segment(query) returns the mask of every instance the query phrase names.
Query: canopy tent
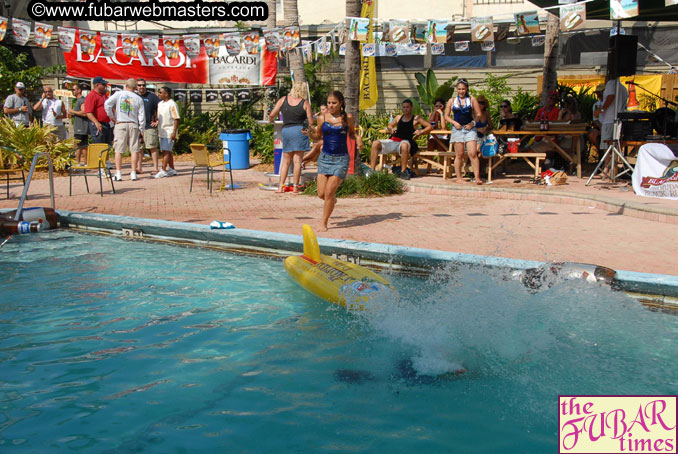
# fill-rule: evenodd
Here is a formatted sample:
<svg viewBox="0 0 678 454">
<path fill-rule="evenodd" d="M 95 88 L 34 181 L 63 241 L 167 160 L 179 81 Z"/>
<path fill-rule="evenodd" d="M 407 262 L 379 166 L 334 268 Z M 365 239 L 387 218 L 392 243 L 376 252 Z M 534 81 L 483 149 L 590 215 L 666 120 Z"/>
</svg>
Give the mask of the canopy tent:
<svg viewBox="0 0 678 454">
<path fill-rule="evenodd" d="M 639 15 L 625 20 L 644 21 L 678 21 L 678 5 L 665 6 L 665 0 L 639 0 Z M 609 0 L 593 0 L 586 3 L 586 16 L 587 20 L 610 20 L 610 9 Z M 558 0 L 527 0 L 531 3 L 542 8 L 548 8 L 557 7 L 550 10 L 555 14 L 559 14 L 558 4 Z"/>
</svg>

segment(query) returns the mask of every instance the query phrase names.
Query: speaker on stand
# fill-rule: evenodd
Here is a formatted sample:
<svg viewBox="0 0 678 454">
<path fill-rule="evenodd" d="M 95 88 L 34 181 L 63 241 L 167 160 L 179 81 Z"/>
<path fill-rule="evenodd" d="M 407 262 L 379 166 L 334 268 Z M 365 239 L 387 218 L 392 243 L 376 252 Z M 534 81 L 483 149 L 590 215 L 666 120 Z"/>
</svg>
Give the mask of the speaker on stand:
<svg viewBox="0 0 678 454">
<path fill-rule="evenodd" d="M 618 35 L 610 37 L 608 54 L 607 69 L 607 74 L 609 78 L 615 79 L 622 76 L 630 76 L 636 74 L 636 65 L 638 37 L 634 35 Z"/>
</svg>

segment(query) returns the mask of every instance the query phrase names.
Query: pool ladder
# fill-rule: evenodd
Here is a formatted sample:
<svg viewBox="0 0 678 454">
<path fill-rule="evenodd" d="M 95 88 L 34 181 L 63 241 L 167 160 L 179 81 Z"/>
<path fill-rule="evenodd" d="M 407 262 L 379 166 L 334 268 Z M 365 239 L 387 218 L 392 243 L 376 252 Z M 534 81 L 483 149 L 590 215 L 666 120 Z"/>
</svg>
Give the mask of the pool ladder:
<svg viewBox="0 0 678 454">
<path fill-rule="evenodd" d="M 38 158 L 46 155 L 48 162 L 50 190 L 51 206 L 53 210 L 55 207 L 54 191 L 53 172 L 53 167 L 50 154 L 46 152 L 39 152 L 34 155 L 28 176 L 26 180 L 17 210 L 14 219 L 16 221 L 20 221 L 23 207 L 36 165 Z"/>
</svg>

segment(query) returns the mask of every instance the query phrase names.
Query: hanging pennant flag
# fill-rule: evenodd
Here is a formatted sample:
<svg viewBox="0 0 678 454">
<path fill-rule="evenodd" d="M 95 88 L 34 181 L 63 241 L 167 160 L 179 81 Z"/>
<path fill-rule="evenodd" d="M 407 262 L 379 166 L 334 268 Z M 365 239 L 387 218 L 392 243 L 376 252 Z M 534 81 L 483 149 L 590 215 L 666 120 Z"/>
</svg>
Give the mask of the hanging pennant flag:
<svg viewBox="0 0 678 454">
<path fill-rule="evenodd" d="M 571 31 L 579 28 L 583 28 L 586 18 L 586 8 L 584 4 L 573 4 L 560 7 L 560 30 L 564 32 Z"/>
<path fill-rule="evenodd" d="M 264 29 L 263 32 L 265 41 L 268 51 L 273 52 L 278 52 L 281 48 L 281 44 L 280 37 L 278 29 Z"/>
<path fill-rule="evenodd" d="M 336 48 L 336 39 L 335 32 L 333 29 L 330 33 L 330 38 L 329 42 L 331 47 L 331 51 L 334 51 Z"/>
<path fill-rule="evenodd" d="M 0 41 L 4 40 L 6 33 L 8 25 L 8 19 L 5 17 L 0 16 Z"/>
<path fill-rule="evenodd" d="M 295 26 L 291 26 L 283 28 L 283 40 L 286 50 L 292 49 L 298 46 L 300 42 L 300 34 L 299 27 Z"/>
<path fill-rule="evenodd" d="M 311 48 L 310 44 L 304 44 L 299 48 L 301 52 L 303 61 L 305 63 L 310 63 L 312 60 L 312 55 Z"/>
<path fill-rule="evenodd" d="M 12 31 L 15 43 L 19 45 L 25 45 L 28 41 L 30 36 L 30 32 L 31 26 L 30 22 L 22 19 L 12 18 Z"/>
<path fill-rule="evenodd" d="M 222 39 L 224 43 L 227 52 L 229 56 L 235 56 L 239 55 L 242 49 L 242 45 L 239 33 L 222 33 Z"/>
<path fill-rule="evenodd" d="M 610 20 L 617 20 L 626 19 L 638 16 L 638 0 L 610 0 Z"/>
<path fill-rule="evenodd" d="M 339 55 L 341 56 L 345 56 L 346 52 L 346 44 L 341 44 L 339 48 Z"/>
<path fill-rule="evenodd" d="M 347 42 L 348 36 L 348 32 L 345 23 L 341 23 L 338 33 L 338 44 L 344 44 Z"/>
<path fill-rule="evenodd" d="M 531 11 L 529 12 L 518 13 L 514 15 L 516 30 L 515 32 L 517 36 L 522 36 L 531 34 L 540 33 L 538 11 Z"/>
<path fill-rule="evenodd" d="M 471 34 L 473 42 L 494 41 L 494 32 L 493 21 L 491 16 L 487 17 L 479 17 L 471 18 Z"/>
<path fill-rule="evenodd" d="M 394 21 L 396 20 L 387 22 L 388 27 L 384 31 L 384 41 L 399 44 L 405 44 L 411 42 L 410 33 L 410 29 L 409 24 L 405 21 Z"/>
<path fill-rule="evenodd" d="M 185 103 L 187 99 L 187 90 L 183 89 L 175 89 L 174 92 L 174 100 L 177 102 Z"/>
<path fill-rule="evenodd" d="M 258 54 L 259 52 L 259 34 L 256 32 L 251 32 L 243 35 L 243 40 L 245 47 L 246 51 L 251 55 Z"/>
<path fill-rule="evenodd" d="M 363 57 L 375 57 L 376 51 L 376 45 L 373 43 L 361 43 L 362 47 L 362 53 Z"/>
<path fill-rule="evenodd" d="M 532 43 L 532 47 L 536 47 L 543 46 L 545 43 L 545 35 L 534 35 L 531 40 Z"/>
<path fill-rule="evenodd" d="M 449 24 L 446 28 L 446 42 L 450 44 L 454 42 L 455 29 L 455 25 L 451 24 Z"/>
<path fill-rule="evenodd" d="M 34 25 L 34 41 L 37 47 L 46 48 L 48 45 L 51 39 L 53 29 L 52 25 L 36 22 Z"/>
<path fill-rule="evenodd" d="M 497 31 L 495 34 L 495 42 L 506 40 L 508 37 L 510 25 L 509 23 L 502 23 L 497 25 Z"/>
<path fill-rule="evenodd" d="M 218 90 L 205 90 L 205 95 L 207 104 L 208 103 L 214 103 L 218 102 L 219 99 L 219 95 Z"/>
<path fill-rule="evenodd" d="M 219 35 L 210 35 L 204 39 L 204 44 L 206 53 L 209 58 L 217 58 L 219 53 L 220 44 L 220 40 Z"/>
<path fill-rule="evenodd" d="M 130 57 L 137 57 L 139 53 L 139 35 L 135 34 L 121 34 L 122 42 L 122 46 L 123 54 Z"/>
<path fill-rule="evenodd" d="M 449 21 L 443 20 L 431 20 L 428 22 L 427 39 L 429 43 L 443 43 L 448 42 L 448 32 L 447 28 L 449 24 Z M 452 38 L 454 34 L 454 26 L 452 26 Z"/>
<path fill-rule="evenodd" d="M 367 41 L 368 29 L 370 26 L 370 18 L 350 18 L 350 23 L 348 35 L 348 39 L 352 40 L 361 41 Z"/>
<path fill-rule="evenodd" d="M 225 103 L 230 103 L 235 101 L 235 94 L 234 90 L 221 90 L 220 93 L 222 102 Z"/>
<path fill-rule="evenodd" d="M 469 41 L 458 41 L 454 43 L 456 53 L 457 52 L 465 52 L 469 51 Z"/>
<path fill-rule="evenodd" d="M 57 30 L 60 49 L 64 52 L 69 53 L 72 51 L 73 46 L 75 42 L 75 29 L 71 28 L 63 27 L 59 26 Z"/>
<path fill-rule="evenodd" d="M 200 38 L 198 34 L 191 34 L 183 36 L 184 46 L 188 57 L 193 58 L 200 56 Z"/>
<path fill-rule="evenodd" d="M 385 52 L 385 56 L 393 57 L 397 56 L 397 46 L 394 44 L 390 43 L 386 43 L 384 47 Z"/>
<path fill-rule="evenodd" d="M 494 41 L 485 41 L 481 43 L 481 50 L 486 52 L 487 51 L 493 51 L 495 48 Z"/>
<path fill-rule="evenodd" d="M 79 41 L 82 54 L 93 55 L 96 47 L 96 32 L 92 31 L 82 30 L 78 30 L 79 37 Z"/>
<path fill-rule="evenodd" d="M 179 57 L 180 49 L 179 44 L 179 38 L 174 36 L 163 36 L 162 40 L 163 44 L 164 54 L 168 59 L 175 59 Z"/>
<path fill-rule="evenodd" d="M 251 93 L 252 92 L 248 89 L 239 89 L 241 90 L 237 90 L 236 97 L 237 95 L 237 100 L 240 102 L 248 102 L 252 100 Z"/>
<path fill-rule="evenodd" d="M 159 37 L 156 35 L 145 35 L 141 37 L 143 55 L 148 59 L 153 59 L 158 56 L 159 52 Z"/>
<path fill-rule="evenodd" d="M 428 39 L 428 23 L 418 23 L 416 24 L 412 24 L 411 28 L 411 36 L 414 41 L 418 43 L 426 43 Z"/>
<path fill-rule="evenodd" d="M 327 56 L 331 55 L 331 53 L 332 47 L 330 42 L 323 42 L 322 45 L 322 55 Z"/>
<path fill-rule="evenodd" d="M 100 32 L 100 38 L 102 54 L 107 57 L 111 57 L 115 55 L 118 45 L 118 34 L 114 32 Z"/>
<path fill-rule="evenodd" d="M 197 103 L 202 102 L 203 97 L 202 92 L 203 91 L 199 89 L 195 89 L 193 90 L 189 90 L 189 97 L 191 102 L 195 102 Z"/>
<path fill-rule="evenodd" d="M 445 53 L 444 43 L 432 43 L 431 46 L 431 54 L 434 55 L 444 55 Z"/>
</svg>

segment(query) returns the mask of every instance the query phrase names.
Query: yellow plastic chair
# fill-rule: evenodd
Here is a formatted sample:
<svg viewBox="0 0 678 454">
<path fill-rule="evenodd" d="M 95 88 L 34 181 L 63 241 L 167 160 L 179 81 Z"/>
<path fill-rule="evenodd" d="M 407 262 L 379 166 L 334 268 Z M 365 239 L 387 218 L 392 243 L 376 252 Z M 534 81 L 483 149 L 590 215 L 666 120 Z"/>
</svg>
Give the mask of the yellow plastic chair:
<svg viewBox="0 0 678 454">
<path fill-rule="evenodd" d="M 87 180 L 88 171 L 95 171 L 99 179 L 101 196 L 103 197 L 102 168 L 106 177 L 110 180 L 113 194 L 115 194 L 112 176 L 110 171 L 106 166 L 106 162 L 108 158 L 108 154 L 111 149 L 109 145 L 104 143 L 105 144 L 92 144 L 88 145 L 87 154 L 87 162 L 85 165 L 81 165 L 74 162 L 73 158 L 70 159 L 72 163 L 69 172 L 69 195 L 72 195 L 72 177 L 74 172 L 81 171 L 81 173 L 84 177 L 88 194 L 89 192 L 89 188 Z"/>
<path fill-rule="evenodd" d="M 195 169 L 203 167 L 207 169 L 207 182 L 208 188 L 212 193 L 213 185 L 214 171 L 216 167 L 223 166 L 223 179 L 222 188 L 225 182 L 225 174 L 227 169 L 229 171 L 231 184 L 231 189 L 234 190 L 231 165 L 229 161 L 210 162 L 209 152 L 205 144 L 192 143 L 190 146 L 194 160 L 194 166 L 192 170 L 190 188 L 190 192 L 192 192 L 192 188 Z M 229 155 L 230 157 L 230 150 L 227 148 Z"/>
<path fill-rule="evenodd" d="M 21 180 L 25 186 L 24 164 L 25 162 L 23 155 L 19 151 L 4 147 L 0 147 L 0 176 L 4 175 L 6 177 L 7 191 L 7 198 L 9 199 L 9 192 L 10 180 Z M 9 156 L 10 154 L 14 154 L 18 159 L 14 162 L 10 161 Z M 22 177 L 14 176 L 12 174 L 18 174 L 20 173 Z"/>
</svg>

